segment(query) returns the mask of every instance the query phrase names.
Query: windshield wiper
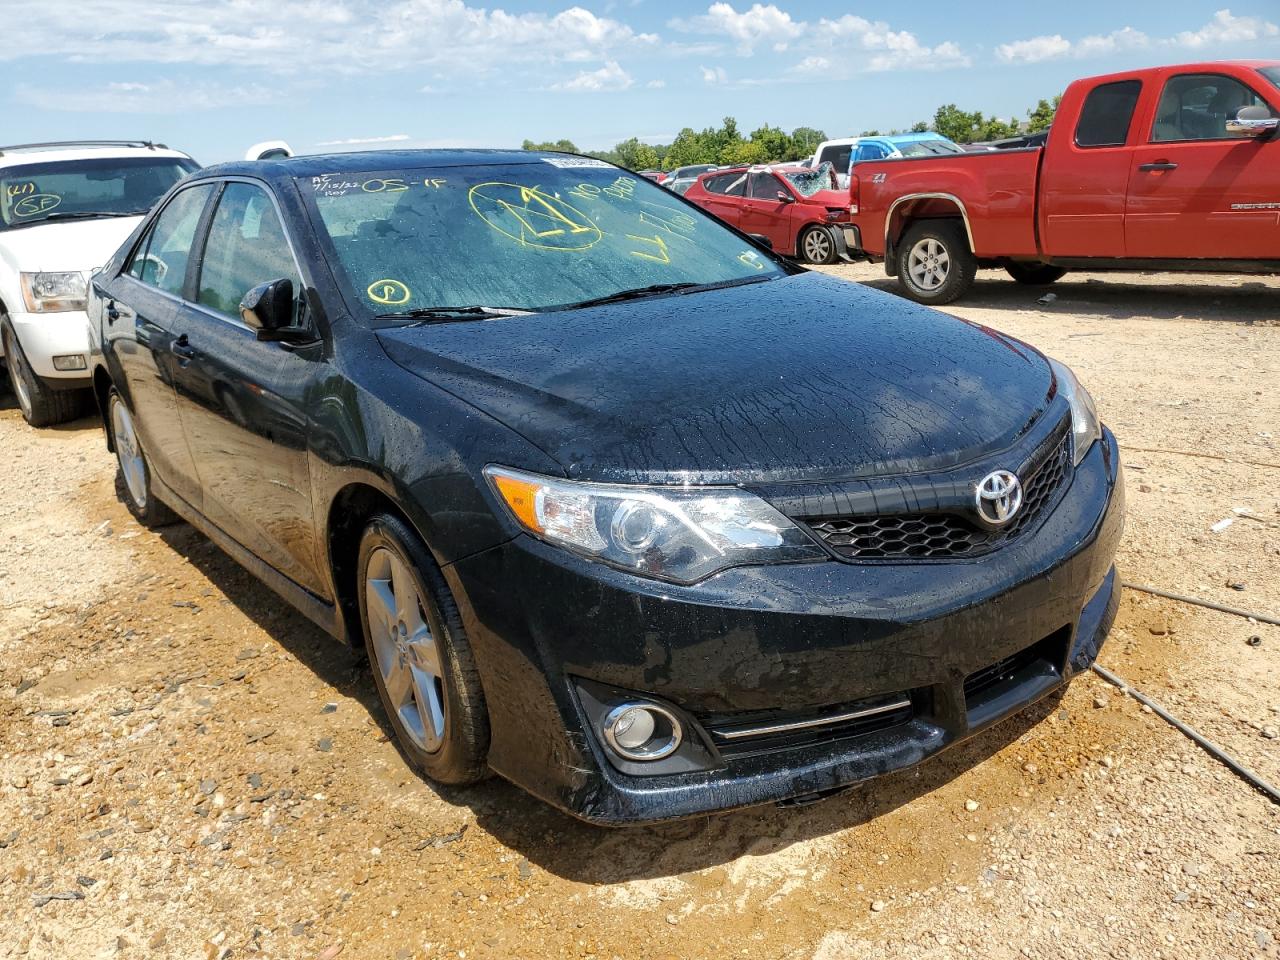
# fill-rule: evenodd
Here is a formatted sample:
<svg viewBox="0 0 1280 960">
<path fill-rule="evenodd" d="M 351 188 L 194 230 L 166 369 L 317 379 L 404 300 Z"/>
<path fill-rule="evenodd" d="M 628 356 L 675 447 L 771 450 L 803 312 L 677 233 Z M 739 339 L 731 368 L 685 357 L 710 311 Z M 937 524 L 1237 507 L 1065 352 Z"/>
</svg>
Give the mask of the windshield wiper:
<svg viewBox="0 0 1280 960">
<path fill-rule="evenodd" d="M 662 294 L 713 290 L 770 280 L 773 276 L 755 276 L 710 283 L 679 282 L 658 284 L 627 290 L 604 296 L 564 305 L 558 309 L 575 309 L 640 299 Z"/>
<path fill-rule="evenodd" d="M 415 320 L 420 324 L 461 320 L 480 319 L 527 315 L 534 312 L 526 309 L 473 305 L 466 306 L 438 306 L 419 308 L 407 311 L 378 314 L 375 319 Z"/>
<path fill-rule="evenodd" d="M 53 211 L 41 219 L 44 221 L 101 218 L 108 218 L 132 216 L 141 216 L 148 211 L 140 210 L 138 211 L 84 211 L 80 212 L 64 211 Z"/>
</svg>

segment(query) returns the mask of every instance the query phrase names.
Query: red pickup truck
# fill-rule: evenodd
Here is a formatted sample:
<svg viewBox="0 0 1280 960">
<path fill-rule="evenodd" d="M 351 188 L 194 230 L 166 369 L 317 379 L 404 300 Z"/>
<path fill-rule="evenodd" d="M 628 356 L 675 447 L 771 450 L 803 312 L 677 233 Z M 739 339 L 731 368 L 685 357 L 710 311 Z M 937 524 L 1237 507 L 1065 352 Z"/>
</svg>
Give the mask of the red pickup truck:
<svg viewBox="0 0 1280 960">
<path fill-rule="evenodd" d="M 1124 72 L 1074 82 L 1065 92 L 1045 147 L 865 162 L 857 166 L 850 187 L 861 251 L 897 278 L 907 296 L 929 305 L 951 302 L 971 287 L 977 267 L 1003 267 L 1019 283 L 1050 284 L 1070 269 L 1280 273 L 1280 60 L 1190 64 Z"/>
</svg>

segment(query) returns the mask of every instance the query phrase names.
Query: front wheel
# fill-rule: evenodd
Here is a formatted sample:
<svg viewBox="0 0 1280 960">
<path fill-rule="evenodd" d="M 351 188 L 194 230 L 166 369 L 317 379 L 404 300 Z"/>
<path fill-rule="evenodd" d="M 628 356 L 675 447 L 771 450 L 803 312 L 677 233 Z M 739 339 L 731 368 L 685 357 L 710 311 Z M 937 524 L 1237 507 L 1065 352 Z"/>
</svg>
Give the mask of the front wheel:
<svg viewBox="0 0 1280 960">
<path fill-rule="evenodd" d="M 1005 268 L 1011 278 L 1021 284 L 1036 286 L 1050 285 L 1065 275 L 1067 271 L 1063 268 L 1047 264 L 1012 261 L 1007 263 Z"/>
<path fill-rule="evenodd" d="M 488 714 L 477 668 L 457 608 L 442 574 L 421 540 L 400 517 L 382 513 L 369 523 L 360 542 L 358 561 L 359 604 L 365 642 L 378 693 L 401 749 L 412 764 L 436 782 L 457 785 L 471 784 L 485 777 L 489 734 Z"/>
<path fill-rule="evenodd" d="M 830 233 L 826 228 L 819 226 L 811 226 L 801 234 L 798 245 L 801 256 L 807 263 L 824 265 L 834 263 L 837 258 L 835 243 Z"/>
<path fill-rule="evenodd" d="M 2 330 L 5 363 L 12 388 L 17 399 L 22 416 L 30 426 L 38 428 L 51 426 L 73 420 L 80 416 L 84 409 L 85 389 L 56 390 L 47 385 L 31 367 L 22 351 L 21 345 L 7 325 Z"/>
<path fill-rule="evenodd" d="M 935 220 L 916 223 L 905 232 L 896 249 L 897 278 L 907 297 L 921 303 L 935 305 L 950 303 L 960 297 L 972 286 L 976 273 L 977 261 L 969 246 L 965 231 L 960 221 Z"/>
</svg>

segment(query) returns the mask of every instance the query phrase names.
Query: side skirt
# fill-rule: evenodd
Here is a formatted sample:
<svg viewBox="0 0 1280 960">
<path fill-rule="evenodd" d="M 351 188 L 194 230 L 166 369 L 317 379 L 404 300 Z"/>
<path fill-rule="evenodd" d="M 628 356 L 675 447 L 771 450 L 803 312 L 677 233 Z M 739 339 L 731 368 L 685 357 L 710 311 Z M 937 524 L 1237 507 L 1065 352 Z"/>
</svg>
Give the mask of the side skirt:
<svg viewBox="0 0 1280 960">
<path fill-rule="evenodd" d="M 156 496 L 183 519 L 206 536 L 233 559 L 313 622 L 336 639 L 347 642 L 346 623 L 337 607 L 312 593 L 291 580 L 250 552 L 169 488 L 153 473 L 151 477 L 152 494 Z"/>
</svg>

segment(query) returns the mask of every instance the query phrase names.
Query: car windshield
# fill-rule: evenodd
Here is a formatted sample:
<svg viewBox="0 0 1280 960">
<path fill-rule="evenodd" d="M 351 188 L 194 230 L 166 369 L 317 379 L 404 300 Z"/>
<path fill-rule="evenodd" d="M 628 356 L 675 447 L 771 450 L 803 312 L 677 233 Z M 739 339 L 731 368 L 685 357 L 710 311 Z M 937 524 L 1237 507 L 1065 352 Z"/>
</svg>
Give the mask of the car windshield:
<svg viewBox="0 0 1280 960">
<path fill-rule="evenodd" d="M 1280 66 L 1267 67 L 1261 68 L 1258 71 L 1276 87 L 1280 90 Z"/>
<path fill-rule="evenodd" d="M 168 157 L 129 157 L 70 160 L 28 164 L 0 169 L 0 229 L 11 229 L 41 222 L 143 214 L 175 183 L 199 167 L 188 159 Z"/>
<path fill-rule="evenodd" d="M 956 154 L 964 152 L 963 148 L 944 139 L 897 144 L 897 150 L 906 157 Z"/>
<path fill-rule="evenodd" d="M 812 170 L 804 169 L 787 170 L 781 171 L 782 175 L 799 195 L 807 197 L 812 196 L 821 190 L 836 189 L 837 185 L 834 175 L 833 165 L 829 162 L 824 162 L 817 168 Z"/>
<path fill-rule="evenodd" d="M 658 185 L 605 163 L 580 158 L 548 157 L 525 163 L 335 173 L 297 179 L 322 234 L 327 235 L 349 301 L 370 316 L 406 314 L 431 308 L 481 306 L 536 310 L 570 306 L 652 286 L 702 286 L 772 278 L 785 272 L 776 262 L 712 218 L 678 200 Z"/>
</svg>

